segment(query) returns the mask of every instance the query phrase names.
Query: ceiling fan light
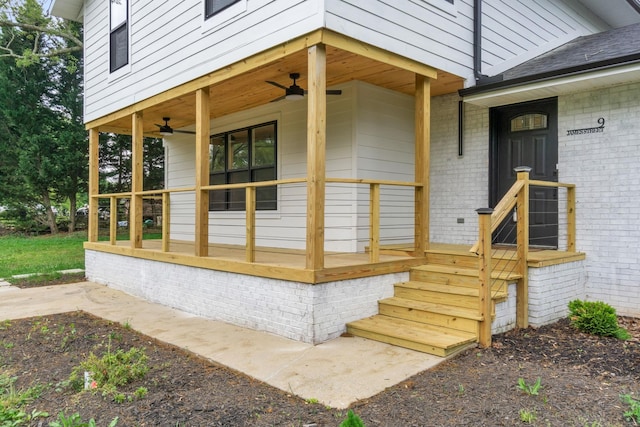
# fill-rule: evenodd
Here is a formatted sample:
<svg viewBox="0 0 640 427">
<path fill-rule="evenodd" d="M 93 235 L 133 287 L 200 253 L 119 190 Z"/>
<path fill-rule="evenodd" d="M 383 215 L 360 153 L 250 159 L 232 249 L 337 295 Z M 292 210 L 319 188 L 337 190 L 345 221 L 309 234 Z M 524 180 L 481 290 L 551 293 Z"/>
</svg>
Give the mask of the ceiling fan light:
<svg viewBox="0 0 640 427">
<path fill-rule="evenodd" d="M 300 87 L 295 84 L 288 88 L 287 87 L 285 99 L 290 101 L 299 100 L 304 98 L 304 90 Z"/>
<path fill-rule="evenodd" d="M 167 122 L 171 119 L 167 117 L 163 117 L 163 121 L 165 121 L 165 124 L 159 127 L 159 133 L 164 136 L 172 135 L 173 131 L 172 127 Z"/>
</svg>

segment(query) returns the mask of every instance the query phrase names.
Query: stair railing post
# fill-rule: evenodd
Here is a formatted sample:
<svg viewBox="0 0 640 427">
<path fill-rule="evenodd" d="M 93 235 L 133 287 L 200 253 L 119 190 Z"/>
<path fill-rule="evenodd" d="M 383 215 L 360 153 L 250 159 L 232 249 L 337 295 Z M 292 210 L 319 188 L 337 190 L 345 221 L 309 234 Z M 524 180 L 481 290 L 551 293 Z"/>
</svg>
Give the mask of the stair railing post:
<svg viewBox="0 0 640 427">
<path fill-rule="evenodd" d="M 482 319 L 479 323 L 478 342 L 483 347 L 489 347 L 491 344 L 491 325 L 492 321 L 491 314 L 491 271 L 492 267 L 491 262 L 491 215 L 494 209 L 488 208 L 481 208 L 476 210 L 479 216 L 479 244 L 478 248 L 479 266 L 479 313 Z"/>
<path fill-rule="evenodd" d="M 522 328 L 528 327 L 528 265 L 529 233 L 529 176 L 531 167 L 521 166 L 513 169 L 517 175 L 517 180 L 523 180 L 524 184 L 520 192 L 518 193 L 516 206 L 517 212 L 517 258 L 518 272 L 521 277 L 517 282 L 516 305 L 516 321 L 517 327 Z"/>
</svg>

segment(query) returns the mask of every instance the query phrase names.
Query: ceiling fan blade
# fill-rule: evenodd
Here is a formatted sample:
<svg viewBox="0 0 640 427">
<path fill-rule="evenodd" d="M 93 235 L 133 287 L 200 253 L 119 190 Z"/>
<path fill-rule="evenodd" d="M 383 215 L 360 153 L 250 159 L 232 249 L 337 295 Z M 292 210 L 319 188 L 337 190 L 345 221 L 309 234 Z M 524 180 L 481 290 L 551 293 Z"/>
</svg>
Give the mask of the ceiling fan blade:
<svg viewBox="0 0 640 427">
<path fill-rule="evenodd" d="M 197 133 L 194 131 L 180 130 L 174 129 L 173 132 L 176 133 L 189 134 L 194 135 Z"/>
<path fill-rule="evenodd" d="M 287 97 L 284 95 L 282 96 L 271 100 L 270 102 L 276 102 L 284 99 Z"/>
<path fill-rule="evenodd" d="M 276 82 L 272 81 L 264 81 L 267 83 L 282 89 L 287 90 L 288 88 Z"/>
<path fill-rule="evenodd" d="M 329 95 L 340 95 L 342 94 L 342 90 L 326 90 L 326 94 Z"/>
</svg>

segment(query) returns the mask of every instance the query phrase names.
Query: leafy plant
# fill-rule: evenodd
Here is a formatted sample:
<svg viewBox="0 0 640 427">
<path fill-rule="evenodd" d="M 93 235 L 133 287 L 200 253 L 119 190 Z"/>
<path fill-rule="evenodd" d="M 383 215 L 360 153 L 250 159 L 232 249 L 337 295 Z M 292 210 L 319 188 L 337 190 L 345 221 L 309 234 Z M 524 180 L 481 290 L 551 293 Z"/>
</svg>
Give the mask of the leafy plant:
<svg viewBox="0 0 640 427">
<path fill-rule="evenodd" d="M 625 340 L 630 338 L 630 334 L 623 328 L 618 325 L 617 317 L 615 309 L 606 303 L 598 301 L 594 302 L 578 300 L 574 300 L 568 303 L 569 313 L 569 318 L 573 326 L 582 331 L 588 333 L 601 336 L 610 336 Z"/>
<path fill-rule="evenodd" d="M 518 388 L 526 393 L 526 394 L 531 395 L 537 396 L 541 387 L 541 379 L 539 376 L 534 384 L 528 384 L 523 378 L 519 378 L 518 381 Z"/>
<path fill-rule="evenodd" d="M 339 427 L 365 427 L 365 425 L 361 418 L 357 415 L 351 410 L 347 413 L 347 418 L 341 423 Z"/>
<path fill-rule="evenodd" d="M 634 399 L 630 394 L 626 394 L 620 396 L 623 402 L 629 405 L 629 410 L 624 412 L 624 416 L 627 421 L 632 421 L 636 424 L 640 423 L 640 400 Z"/>
<path fill-rule="evenodd" d="M 111 342 L 109 342 L 106 353 L 101 357 L 96 356 L 94 353 L 90 353 L 86 360 L 80 363 L 80 365 L 74 368 L 69 379 L 70 384 L 78 391 L 82 389 L 84 385 L 84 372 L 91 372 L 91 388 L 102 391 L 103 395 L 113 395 L 115 400 L 121 393 L 117 393 L 117 388 L 145 376 L 149 369 L 147 362 L 148 359 L 145 353 L 144 349 L 132 347 L 129 351 L 125 352 L 121 348 L 114 352 L 111 351 Z"/>
<path fill-rule="evenodd" d="M 145 397 L 148 393 L 148 389 L 145 387 L 140 387 L 134 391 L 134 397 L 137 399 L 141 399 Z"/>
<path fill-rule="evenodd" d="M 531 423 L 537 419 L 537 417 L 534 411 L 532 411 L 525 409 L 521 409 L 519 412 L 520 420 L 523 422 L 527 423 Z"/>
<path fill-rule="evenodd" d="M 57 420 L 50 422 L 49 425 L 51 427 L 96 427 L 96 421 L 92 418 L 87 422 L 82 421 L 82 419 L 79 413 L 75 413 L 69 416 L 65 416 L 64 412 L 59 412 Z M 115 427 L 118 421 L 118 417 L 115 417 L 108 425 L 108 427 Z"/>
<path fill-rule="evenodd" d="M 28 414 L 22 408 L 22 406 L 36 399 L 40 394 L 42 390 L 42 386 L 37 386 L 31 387 L 25 390 L 16 390 L 14 384 L 17 378 L 8 376 L 5 372 L 0 375 L 0 426 L 5 427 L 12 427 L 26 425 L 31 421 L 39 417 L 48 417 L 47 413 L 35 410 Z"/>
</svg>

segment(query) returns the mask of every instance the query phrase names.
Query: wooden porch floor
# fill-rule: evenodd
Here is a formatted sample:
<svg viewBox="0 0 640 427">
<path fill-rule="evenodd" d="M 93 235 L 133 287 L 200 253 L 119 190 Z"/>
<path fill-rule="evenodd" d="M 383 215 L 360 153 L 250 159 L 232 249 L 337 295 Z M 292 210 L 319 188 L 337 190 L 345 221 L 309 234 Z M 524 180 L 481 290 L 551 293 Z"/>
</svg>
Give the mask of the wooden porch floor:
<svg viewBox="0 0 640 427">
<path fill-rule="evenodd" d="M 408 271 L 411 267 L 424 264 L 428 255 L 432 253 L 443 254 L 469 254 L 470 245 L 431 243 L 430 248 L 424 256 L 415 256 L 413 245 L 387 245 L 380 249 L 379 262 L 371 263 L 367 252 L 361 253 L 326 252 L 324 268 L 316 271 L 306 270 L 306 256 L 304 250 L 268 247 L 257 247 L 255 253 L 255 262 L 246 262 L 246 251 L 244 246 L 238 245 L 209 244 L 209 256 L 202 257 L 195 256 L 194 242 L 184 241 L 170 241 L 170 252 L 163 252 L 161 239 L 143 240 L 142 248 L 131 248 L 129 240 L 121 240 L 112 245 L 108 242 L 85 242 L 86 249 L 190 266 L 272 278 L 312 283 L 320 283 Z M 585 254 L 551 250 L 531 250 L 529 254 L 529 267 L 540 267 L 580 260 L 585 258 Z M 494 251 L 493 258 L 512 259 L 514 249 L 502 248 Z"/>
<path fill-rule="evenodd" d="M 570 252 L 558 250 L 546 249 L 530 248 L 529 251 L 528 263 L 529 267 L 543 267 L 553 265 L 566 263 L 585 259 L 585 254 L 581 252 Z M 472 245 L 459 244 L 437 243 L 431 243 L 427 253 L 454 254 L 459 254 L 468 253 Z M 382 251 L 387 254 L 396 253 L 412 254 L 414 249 L 412 245 L 408 244 L 406 245 L 386 245 Z M 503 259 L 512 259 L 516 247 L 495 247 L 491 257 Z"/>
<path fill-rule="evenodd" d="M 304 250 L 268 247 L 255 247 L 255 261 L 251 263 L 246 261 L 246 249 L 243 245 L 209 244 L 208 257 L 196 257 L 194 242 L 184 241 L 170 241 L 170 252 L 163 252 L 161 239 L 151 239 L 142 241 L 142 248 L 131 249 L 130 240 L 118 240 L 114 246 L 104 241 L 85 243 L 85 249 L 178 264 L 266 277 L 313 283 L 320 283 L 337 280 L 341 280 L 408 271 L 411 267 L 425 263 L 425 257 L 415 257 L 403 252 L 381 253 L 377 262 L 371 264 L 368 253 L 325 252 L 324 269 L 317 271 L 306 270 L 306 255 Z"/>
</svg>

